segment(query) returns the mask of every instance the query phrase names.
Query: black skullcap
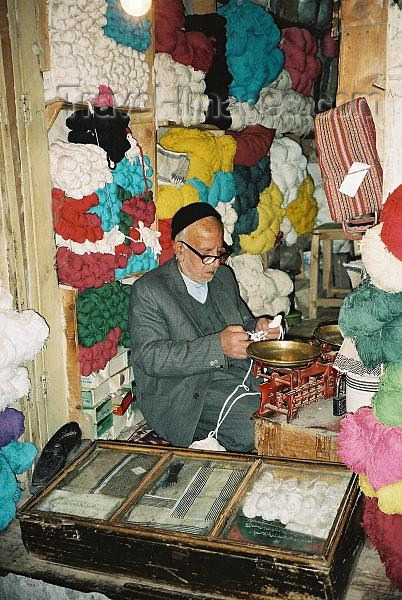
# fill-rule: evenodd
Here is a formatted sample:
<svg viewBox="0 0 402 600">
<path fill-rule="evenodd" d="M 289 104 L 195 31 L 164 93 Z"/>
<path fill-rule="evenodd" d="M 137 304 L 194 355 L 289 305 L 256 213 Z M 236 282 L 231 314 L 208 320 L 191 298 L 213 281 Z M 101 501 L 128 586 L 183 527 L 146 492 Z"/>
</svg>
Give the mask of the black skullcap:
<svg viewBox="0 0 402 600">
<path fill-rule="evenodd" d="M 204 202 L 197 202 L 190 204 L 183 207 L 178 210 L 173 217 L 171 225 L 171 236 L 173 241 L 176 236 L 179 233 L 188 226 L 201 219 L 208 217 L 215 217 L 221 224 L 222 222 L 221 216 L 216 209 L 209 204 Z"/>
</svg>

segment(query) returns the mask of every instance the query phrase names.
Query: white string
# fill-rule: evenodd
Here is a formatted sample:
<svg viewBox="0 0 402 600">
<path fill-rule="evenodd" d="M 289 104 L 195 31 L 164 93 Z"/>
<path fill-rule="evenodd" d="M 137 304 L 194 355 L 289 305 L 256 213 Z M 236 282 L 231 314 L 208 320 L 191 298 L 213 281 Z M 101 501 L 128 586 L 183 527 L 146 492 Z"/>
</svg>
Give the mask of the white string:
<svg viewBox="0 0 402 600">
<path fill-rule="evenodd" d="M 246 374 L 243 380 L 226 399 L 222 407 L 218 417 L 216 429 L 210 432 L 207 437 L 215 437 L 217 440 L 217 434 L 220 427 L 228 415 L 234 404 L 241 398 L 247 396 L 255 395 L 259 395 L 261 392 L 249 392 L 249 389 L 245 382 L 248 378 L 250 374 L 253 363 L 250 359 L 250 365 Z M 228 409 L 224 412 L 227 405 L 233 396 L 237 393 L 240 388 L 245 388 L 246 392 L 235 398 L 230 405 Z"/>
</svg>

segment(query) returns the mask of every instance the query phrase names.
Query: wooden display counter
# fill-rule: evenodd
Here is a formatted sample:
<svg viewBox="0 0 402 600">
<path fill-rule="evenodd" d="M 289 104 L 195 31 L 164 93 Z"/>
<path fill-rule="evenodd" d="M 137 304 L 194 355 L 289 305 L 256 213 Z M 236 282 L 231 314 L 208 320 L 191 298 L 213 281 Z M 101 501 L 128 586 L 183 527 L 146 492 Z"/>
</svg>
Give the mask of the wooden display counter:
<svg viewBox="0 0 402 600">
<path fill-rule="evenodd" d="M 341 417 L 332 416 L 332 399 L 324 399 L 306 406 L 301 409 L 297 418 L 288 423 L 285 415 L 279 415 L 271 418 L 255 416 L 255 443 L 258 454 L 265 456 L 304 459 L 317 461 L 342 462 L 337 453 L 336 447 L 337 441 L 337 434 Z"/>
</svg>

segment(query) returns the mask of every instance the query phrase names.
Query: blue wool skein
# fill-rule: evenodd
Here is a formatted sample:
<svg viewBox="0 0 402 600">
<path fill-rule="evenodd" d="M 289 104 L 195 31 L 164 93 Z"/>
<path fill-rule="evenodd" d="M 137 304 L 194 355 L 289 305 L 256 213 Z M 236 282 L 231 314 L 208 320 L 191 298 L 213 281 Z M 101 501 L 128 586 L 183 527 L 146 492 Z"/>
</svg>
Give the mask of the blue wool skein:
<svg viewBox="0 0 402 600">
<path fill-rule="evenodd" d="M 144 271 L 151 270 L 157 267 L 157 262 L 151 249 L 152 248 L 147 248 L 145 252 L 141 255 L 137 255 L 133 254 L 129 257 L 127 266 L 123 269 L 115 269 L 115 276 L 118 281 L 133 274 L 138 273 Z"/>
<path fill-rule="evenodd" d="M 118 184 L 126 190 L 130 191 L 133 197 L 141 193 L 145 192 L 145 184 L 141 162 L 139 157 L 137 157 L 133 164 L 127 158 L 123 158 L 117 165 L 113 172 L 113 181 Z M 152 180 L 150 178 L 153 173 L 153 169 L 150 165 L 150 161 L 149 157 L 145 155 L 144 157 L 144 161 L 148 187 L 150 190 L 152 187 Z"/>
<path fill-rule="evenodd" d="M 235 181 L 234 178 L 233 173 L 219 171 L 214 174 L 214 177 L 210 187 L 209 187 L 199 179 L 195 177 L 186 181 L 196 189 L 199 195 L 200 201 L 209 203 L 215 208 L 219 202 L 228 202 L 232 200 L 236 193 Z"/>
<path fill-rule="evenodd" d="M 151 40 L 151 22 L 144 18 L 140 18 L 132 16 L 126 13 L 121 7 L 119 0 L 107 0 L 107 5 L 106 15 L 107 23 L 103 28 L 105 35 L 113 39 L 118 43 L 132 48 L 142 52 L 149 48 Z"/>
<path fill-rule="evenodd" d="M 121 188 L 115 183 L 110 183 L 101 188 L 96 191 L 99 199 L 99 204 L 91 208 L 86 212 L 97 214 L 101 220 L 101 224 L 102 228 L 105 232 L 109 232 L 114 226 L 119 224 L 120 220 L 120 213 L 122 202 L 120 198 L 120 194 Z"/>
<path fill-rule="evenodd" d="M 226 53 L 229 70 L 234 79 L 229 88 L 230 94 L 240 102 L 250 102 L 254 104 L 258 99 L 261 89 L 276 79 L 283 68 L 284 60 L 284 53 L 279 48 L 280 32 L 271 15 L 260 6 L 255 5 L 249 0 L 244 0 L 240 3 L 235 0 L 231 0 L 227 5 L 218 9 L 218 13 L 227 19 L 226 29 L 227 35 Z"/>
</svg>

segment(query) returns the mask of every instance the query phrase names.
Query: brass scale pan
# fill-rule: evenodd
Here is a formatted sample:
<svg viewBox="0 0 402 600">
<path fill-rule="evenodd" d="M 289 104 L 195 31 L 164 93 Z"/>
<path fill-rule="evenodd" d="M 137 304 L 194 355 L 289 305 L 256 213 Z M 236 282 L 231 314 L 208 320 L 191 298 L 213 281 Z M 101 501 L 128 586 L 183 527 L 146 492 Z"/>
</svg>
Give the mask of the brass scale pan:
<svg viewBox="0 0 402 600">
<path fill-rule="evenodd" d="M 253 342 L 248 346 L 247 351 L 249 357 L 266 367 L 287 368 L 302 366 L 317 359 L 322 354 L 318 346 L 305 342 L 293 340 L 275 340 L 273 341 L 267 341 Z M 318 326 L 313 332 L 313 336 L 320 341 L 326 344 L 339 348 L 342 343 L 343 339 L 338 325 L 331 324 Z"/>
</svg>

